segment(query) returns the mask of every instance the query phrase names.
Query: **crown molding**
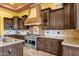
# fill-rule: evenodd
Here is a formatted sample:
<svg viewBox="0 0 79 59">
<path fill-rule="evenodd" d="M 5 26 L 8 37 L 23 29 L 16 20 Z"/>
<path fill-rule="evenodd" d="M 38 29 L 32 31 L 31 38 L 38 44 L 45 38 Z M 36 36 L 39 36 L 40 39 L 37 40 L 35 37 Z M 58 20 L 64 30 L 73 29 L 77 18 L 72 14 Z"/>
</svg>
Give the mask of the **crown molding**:
<svg viewBox="0 0 79 59">
<path fill-rule="evenodd" d="M 10 6 L 5 4 L 0 3 L 0 8 L 2 8 L 10 10 L 15 12 L 19 12 L 32 7 L 29 7 L 35 3 L 32 3 L 24 4 L 16 8 Z"/>
</svg>

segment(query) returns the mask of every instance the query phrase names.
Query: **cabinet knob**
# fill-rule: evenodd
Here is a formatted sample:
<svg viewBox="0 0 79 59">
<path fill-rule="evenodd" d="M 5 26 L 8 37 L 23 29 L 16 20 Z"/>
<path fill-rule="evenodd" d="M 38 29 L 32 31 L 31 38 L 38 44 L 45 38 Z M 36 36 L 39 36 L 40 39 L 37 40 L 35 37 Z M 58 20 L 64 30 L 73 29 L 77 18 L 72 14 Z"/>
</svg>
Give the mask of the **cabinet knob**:
<svg viewBox="0 0 79 59">
<path fill-rule="evenodd" d="M 10 55 L 12 53 L 12 49 L 9 49 L 8 52 Z"/>
</svg>

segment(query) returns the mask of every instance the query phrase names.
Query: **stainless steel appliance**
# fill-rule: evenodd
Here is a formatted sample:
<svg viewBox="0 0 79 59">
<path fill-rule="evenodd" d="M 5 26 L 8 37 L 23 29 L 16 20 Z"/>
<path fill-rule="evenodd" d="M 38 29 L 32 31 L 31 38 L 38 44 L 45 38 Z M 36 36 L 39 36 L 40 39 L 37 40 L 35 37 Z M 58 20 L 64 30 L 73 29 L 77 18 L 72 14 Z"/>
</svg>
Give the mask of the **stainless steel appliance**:
<svg viewBox="0 0 79 59">
<path fill-rule="evenodd" d="M 36 41 L 37 37 L 34 35 L 28 35 L 30 36 L 25 36 L 25 46 L 35 49 L 36 49 Z"/>
</svg>

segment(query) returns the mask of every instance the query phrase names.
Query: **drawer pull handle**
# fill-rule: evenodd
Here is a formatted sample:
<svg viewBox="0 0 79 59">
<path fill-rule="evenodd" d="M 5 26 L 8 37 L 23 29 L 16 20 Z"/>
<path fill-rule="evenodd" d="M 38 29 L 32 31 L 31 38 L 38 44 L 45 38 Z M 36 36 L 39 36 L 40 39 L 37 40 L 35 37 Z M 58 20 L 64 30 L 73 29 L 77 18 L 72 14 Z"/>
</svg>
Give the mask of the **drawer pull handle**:
<svg viewBox="0 0 79 59">
<path fill-rule="evenodd" d="M 11 54 L 12 53 L 12 49 L 9 49 L 8 53 Z"/>
</svg>

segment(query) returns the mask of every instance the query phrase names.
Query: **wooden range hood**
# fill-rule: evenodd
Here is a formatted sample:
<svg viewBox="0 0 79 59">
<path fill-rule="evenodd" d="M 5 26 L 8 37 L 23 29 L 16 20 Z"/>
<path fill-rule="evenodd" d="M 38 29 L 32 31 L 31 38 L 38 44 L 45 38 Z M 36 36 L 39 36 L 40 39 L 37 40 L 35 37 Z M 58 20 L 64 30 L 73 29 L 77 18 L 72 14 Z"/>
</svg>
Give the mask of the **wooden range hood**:
<svg viewBox="0 0 79 59">
<path fill-rule="evenodd" d="M 41 19 L 39 18 L 30 18 L 32 19 L 27 19 L 25 22 L 25 26 L 37 25 L 41 25 L 42 23 L 41 24 Z"/>
<path fill-rule="evenodd" d="M 41 9 L 39 4 L 37 4 L 35 5 L 36 11 L 36 17 L 32 18 L 27 19 L 29 18 L 27 18 L 25 21 L 24 25 L 27 26 L 40 25 L 42 24 L 41 15 Z"/>
</svg>

